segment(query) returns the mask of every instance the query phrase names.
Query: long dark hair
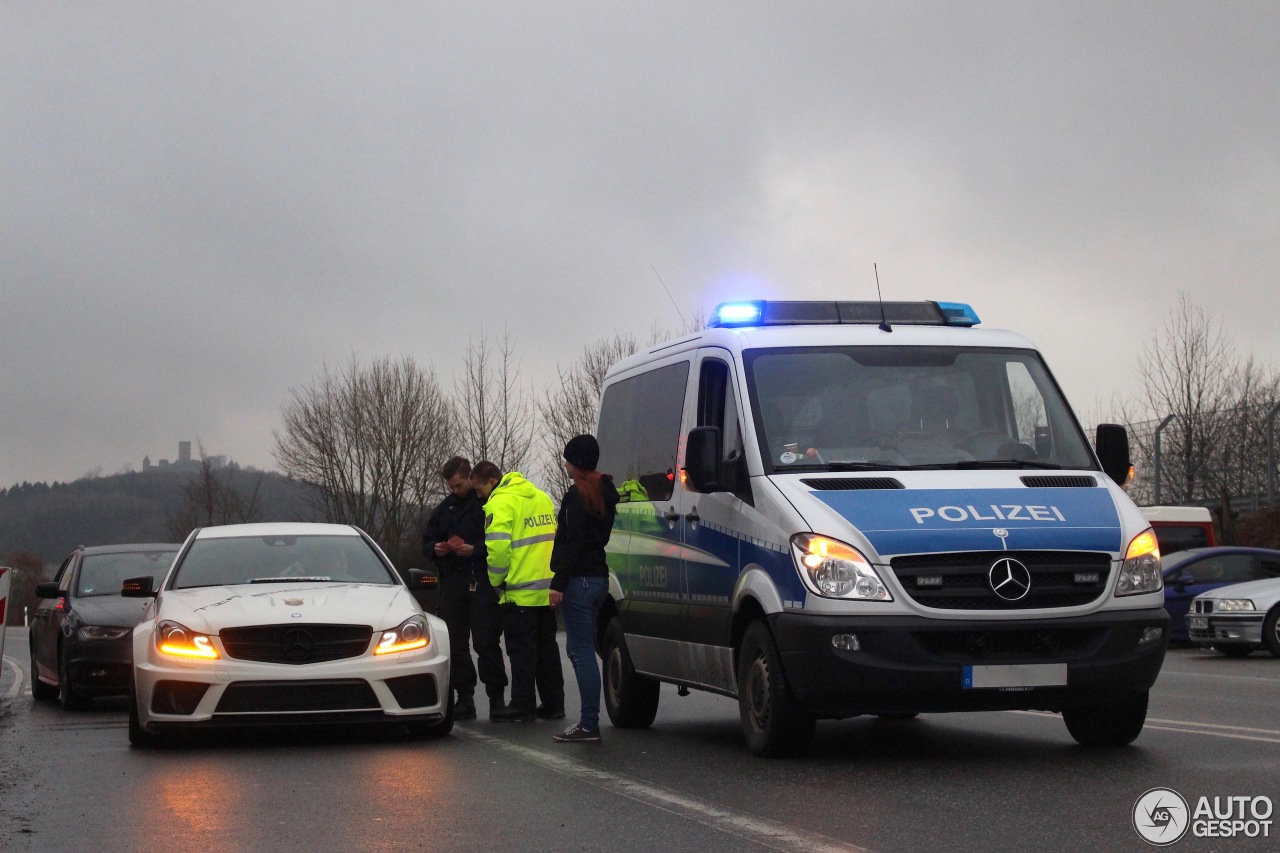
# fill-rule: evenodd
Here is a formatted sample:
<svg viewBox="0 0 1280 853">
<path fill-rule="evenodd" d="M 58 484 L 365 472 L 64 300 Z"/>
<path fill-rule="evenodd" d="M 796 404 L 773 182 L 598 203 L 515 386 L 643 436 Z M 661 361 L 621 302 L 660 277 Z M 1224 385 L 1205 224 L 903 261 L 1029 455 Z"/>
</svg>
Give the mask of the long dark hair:
<svg viewBox="0 0 1280 853">
<path fill-rule="evenodd" d="M 581 499 L 585 510 L 588 514 L 599 518 L 605 516 L 605 506 L 600 481 L 601 475 L 598 471 L 583 469 L 573 466 L 571 472 L 571 477 Z"/>
</svg>

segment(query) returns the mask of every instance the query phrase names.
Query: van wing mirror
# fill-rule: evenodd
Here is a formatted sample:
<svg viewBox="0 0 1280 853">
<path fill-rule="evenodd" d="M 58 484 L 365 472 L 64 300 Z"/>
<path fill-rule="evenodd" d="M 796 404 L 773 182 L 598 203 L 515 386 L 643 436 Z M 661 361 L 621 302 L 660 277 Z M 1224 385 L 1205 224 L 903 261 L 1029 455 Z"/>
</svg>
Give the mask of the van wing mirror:
<svg viewBox="0 0 1280 853">
<path fill-rule="evenodd" d="M 120 593 L 122 597 L 139 598 L 146 598 L 153 597 L 157 594 L 154 588 L 154 579 L 150 576 L 142 576 L 123 580 Z"/>
<path fill-rule="evenodd" d="M 1096 432 L 1095 449 L 1104 472 L 1115 482 L 1123 487 L 1128 483 L 1131 463 L 1128 437 L 1126 427 L 1115 424 L 1098 424 Z"/>
<path fill-rule="evenodd" d="M 721 490 L 719 483 L 719 461 L 721 457 L 721 432 L 718 427 L 704 426 L 694 428 L 689 432 L 686 443 L 685 466 L 689 482 L 697 492 L 707 493 Z"/>
</svg>

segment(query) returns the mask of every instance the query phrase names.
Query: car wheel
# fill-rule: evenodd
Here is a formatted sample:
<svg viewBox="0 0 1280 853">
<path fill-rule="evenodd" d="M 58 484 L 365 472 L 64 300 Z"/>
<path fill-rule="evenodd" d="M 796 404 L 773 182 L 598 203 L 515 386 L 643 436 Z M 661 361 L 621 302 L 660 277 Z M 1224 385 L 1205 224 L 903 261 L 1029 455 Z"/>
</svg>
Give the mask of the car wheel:
<svg viewBox="0 0 1280 853">
<path fill-rule="evenodd" d="M 145 729 L 141 726 L 136 687 L 131 681 L 129 695 L 129 712 L 128 735 L 131 746 L 139 748 L 153 748 L 162 744 L 162 737 Z"/>
<path fill-rule="evenodd" d="M 606 628 L 603 650 L 604 674 L 604 694 L 606 710 L 612 724 L 619 728 L 645 728 L 651 726 L 656 717 L 660 696 L 660 682 L 637 674 L 634 669 L 625 645 L 625 638 L 619 619 L 613 618 Z"/>
<path fill-rule="evenodd" d="M 441 737 L 447 735 L 452 731 L 454 724 L 454 691 L 450 689 L 444 718 L 438 722 L 430 723 L 408 723 L 410 738 L 428 738 Z"/>
<path fill-rule="evenodd" d="M 1254 646 L 1235 644 L 1220 644 L 1212 646 L 1214 650 L 1230 658 L 1243 658 L 1248 656 L 1254 650 Z"/>
<path fill-rule="evenodd" d="M 50 701 L 58 698 L 58 689 L 41 681 L 38 676 L 34 643 L 30 643 L 30 657 L 31 663 L 30 674 L 32 695 L 34 699 L 42 701 Z"/>
<path fill-rule="evenodd" d="M 92 697 L 86 695 L 76 687 L 70 673 L 70 667 L 66 647 L 62 646 L 60 650 L 58 671 L 59 675 L 58 700 L 64 709 L 70 711 L 82 710 L 88 708 L 92 703 Z"/>
<path fill-rule="evenodd" d="M 816 719 L 798 704 L 791 695 L 786 683 L 780 654 L 766 625 L 758 620 L 750 625 L 743 639 L 739 657 L 738 678 L 738 694 L 742 726 L 748 747 L 753 754 L 765 757 L 786 757 L 800 754 L 807 748 L 815 733 Z"/>
<path fill-rule="evenodd" d="M 1262 633 L 1263 644 L 1273 656 L 1280 657 L 1280 605 L 1270 611 L 1264 621 Z"/>
<path fill-rule="evenodd" d="M 1068 731 L 1080 745 L 1090 747 L 1119 747 L 1132 743 L 1142 731 L 1147 713 L 1149 693 L 1145 692 L 1113 704 L 1064 709 L 1062 715 Z"/>
</svg>

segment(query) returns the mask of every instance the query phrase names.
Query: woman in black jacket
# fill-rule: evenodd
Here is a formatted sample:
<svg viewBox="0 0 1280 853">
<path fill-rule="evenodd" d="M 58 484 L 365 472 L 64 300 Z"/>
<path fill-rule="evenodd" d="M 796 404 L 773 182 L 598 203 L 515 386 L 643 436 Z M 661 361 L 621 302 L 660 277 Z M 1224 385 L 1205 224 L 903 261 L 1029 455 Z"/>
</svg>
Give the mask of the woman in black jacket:
<svg viewBox="0 0 1280 853">
<path fill-rule="evenodd" d="M 596 620 L 608 590 L 609 571 L 604 550 L 611 534 L 619 496 L 609 477 L 595 470 L 599 457 L 599 445 L 592 435 L 579 435 L 567 442 L 563 453 L 573 485 L 564 495 L 558 516 L 551 565 L 554 575 L 551 583 L 550 604 L 562 609 L 567 651 L 573 666 L 580 693 L 581 709 L 579 722 L 553 738 L 560 742 L 598 742 L 601 678 L 595 652 Z"/>
</svg>

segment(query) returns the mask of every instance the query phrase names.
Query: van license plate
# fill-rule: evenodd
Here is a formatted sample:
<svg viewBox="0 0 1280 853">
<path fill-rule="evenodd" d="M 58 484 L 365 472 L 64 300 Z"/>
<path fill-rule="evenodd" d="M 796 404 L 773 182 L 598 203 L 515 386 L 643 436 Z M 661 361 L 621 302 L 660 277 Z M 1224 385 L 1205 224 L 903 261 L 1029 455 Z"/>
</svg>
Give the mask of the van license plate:
<svg viewBox="0 0 1280 853">
<path fill-rule="evenodd" d="M 1050 664 L 1000 665 L 971 665 L 963 667 L 963 689 L 1058 686 L 1067 686 L 1067 674 L 1068 668 L 1066 663 Z"/>
<path fill-rule="evenodd" d="M 1208 621 L 1207 617 L 1193 617 L 1189 619 L 1188 625 L 1190 629 L 1203 630 L 1208 628 Z"/>
</svg>

